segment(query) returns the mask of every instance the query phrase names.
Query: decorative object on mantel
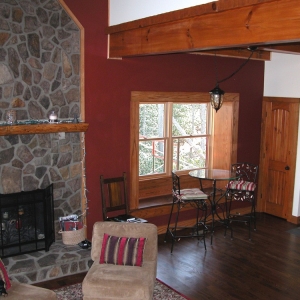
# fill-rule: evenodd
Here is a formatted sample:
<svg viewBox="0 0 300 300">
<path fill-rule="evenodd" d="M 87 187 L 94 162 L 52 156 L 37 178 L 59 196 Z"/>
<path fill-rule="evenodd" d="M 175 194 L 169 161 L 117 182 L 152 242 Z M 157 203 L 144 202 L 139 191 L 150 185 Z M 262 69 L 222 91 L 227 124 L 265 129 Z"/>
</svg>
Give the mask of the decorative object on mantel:
<svg viewBox="0 0 300 300">
<path fill-rule="evenodd" d="M 8 110 L 6 113 L 6 121 L 7 125 L 12 125 L 16 123 L 17 122 L 16 115 L 16 111 L 14 110 Z"/>
<path fill-rule="evenodd" d="M 56 111 L 52 111 L 49 116 L 49 123 L 54 123 L 58 122 L 58 118 L 56 113 L 54 112 Z"/>
<path fill-rule="evenodd" d="M 64 124 L 77 123 L 81 123 L 80 119 L 75 115 L 76 116 L 72 119 L 70 119 L 58 120 L 56 114 L 55 116 L 51 114 L 50 116 L 49 114 L 49 120 L 44 119 L 36 120 L 33 119 L 21 121 L 10 122 L 6 121 L 7 122 L 0 122 L 0 126 L 6 126 L 14 124 L 15 125 L 27 125 L 46 124 L 61 124 L 66 123 Z M 11 111 L 15 112 L 16 111 L 10 110 Z"/>
<path fill-rule="evenodd" d="M 217 76 L 217 72 L 216 53 L 215 56 L 215 65 L 216 81 L 216 85 L 214 89 L 209 92 L 210 94 L 210 99 L 212 107 L 216 110 L 216 112 L 220 109 L 223 103 L 224 97 L 225 92 L 221 89 L 219 87 L 219 83 L 223 82 L 231 78 L 232 77 L 242 69 L 248 62 L 251 58 L 253 54 L 253 52 L 258 48 L 254 46 L 250 47 L 248 47 L 247 50 L 251 51 L 251 52 L 247 60 L 243 62 L 237 70 L 227 77 L 219 81 Z"/>
</svg>

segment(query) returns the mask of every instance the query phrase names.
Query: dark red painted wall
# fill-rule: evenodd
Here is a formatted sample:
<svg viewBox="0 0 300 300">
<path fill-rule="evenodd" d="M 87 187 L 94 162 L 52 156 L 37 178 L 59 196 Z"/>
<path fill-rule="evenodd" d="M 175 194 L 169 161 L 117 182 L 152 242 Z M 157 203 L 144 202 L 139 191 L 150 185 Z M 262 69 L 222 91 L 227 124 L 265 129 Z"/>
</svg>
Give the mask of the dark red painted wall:
<svg viewBox="0 0 300 300">
<path fill-rule="evenodd" d="M 215 66 L 214 57 L 197 55 L 177 54 L 130 58 L 119 60 L 113 60 L 107 59 L 107 37 L 104 31 L 108 24 L 108 0 L 92 0 L 88 1 L 76 0 L 65 0 L 65 2 L 85 29 L 85 83 L 86 121 L 90 124 L 86 136 L 86 170 L 89 205 L 88 226 L 88 237 L 90 238 L 93 225 L 95 221 L 101 220 L 100 191 L 99 177 L 102 173 L 105 177 L 112 176 L 119 176 L 124 171 L 129 172 L 129 131 L 130 91 L 178 91 L 209 92 L 215 85 Z M 224 90 L 230 92 L 240 93 L 239 131 L 238 138 L 238 160 L 259 163 L 261 106 L 263 93 L 264 63 L 257 61 L 251 61 L 236 75 L 219 86 Z M 237 59 L 223 58 L 217 57 L 218 79 L 223 79 L 235 71 L 245 60 Z"/>
</svg>

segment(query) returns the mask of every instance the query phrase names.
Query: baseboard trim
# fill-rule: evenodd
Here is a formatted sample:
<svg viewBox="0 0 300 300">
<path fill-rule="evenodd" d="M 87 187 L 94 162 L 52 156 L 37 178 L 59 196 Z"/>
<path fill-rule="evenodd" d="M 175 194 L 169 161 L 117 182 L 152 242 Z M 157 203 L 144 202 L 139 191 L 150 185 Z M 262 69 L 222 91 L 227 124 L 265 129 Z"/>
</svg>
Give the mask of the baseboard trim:
<svg viewBox="0 0 300 300">
<path fill-rule="evenodd" d="M 292 217 L 288 219 L 288 222 L 298 225 L 300 224 L 300 216 L 296 217 L 298 216 L 290 216 Z"/>
</svg>

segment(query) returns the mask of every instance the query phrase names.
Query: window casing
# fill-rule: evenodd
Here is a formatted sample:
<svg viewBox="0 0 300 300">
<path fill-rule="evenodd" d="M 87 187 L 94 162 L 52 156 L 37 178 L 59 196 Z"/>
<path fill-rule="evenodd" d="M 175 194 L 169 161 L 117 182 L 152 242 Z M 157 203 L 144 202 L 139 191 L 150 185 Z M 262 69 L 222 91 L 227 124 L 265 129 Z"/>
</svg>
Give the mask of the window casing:
<svg viewBox="0 0 300 300">
<path fill-rule="evenodd" d="M 153 197 L 162 195 L 166 195 L 170 193 L 171 179 L 171 175 L 166 172 L 161 174 L 154 174 L 150 176 L 139 176 L 139 107 L 141 103 L 164 103 L 168 102 L 177 103 L 209 103 L 209 93 L 183 92 L 167 92 L 135 91 L 131 92 L 130 113 L 130 210 L 138 209 L 139 205 L 139 199 Z M 207 168 L 229 169 L 230 165 L 237 161 L 237 145 L 238 123 L 239 94 L 231 93 L 226 93 L 222 108 L 216 113 L 212 112 L 211 126 L 210 131 L 211 135 L 207 150 L 209 154 L 206 163 Z M 189 173 L 187 170 L 178 171 L 184 175 Z"/>
</svg>

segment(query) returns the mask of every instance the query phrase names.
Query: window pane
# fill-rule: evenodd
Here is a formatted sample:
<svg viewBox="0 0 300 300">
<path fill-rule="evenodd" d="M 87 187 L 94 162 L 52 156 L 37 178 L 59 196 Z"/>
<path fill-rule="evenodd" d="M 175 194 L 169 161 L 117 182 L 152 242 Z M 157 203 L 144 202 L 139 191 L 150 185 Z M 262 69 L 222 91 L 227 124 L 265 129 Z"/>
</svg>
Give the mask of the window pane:
<svg viewBox="0 0 300 300">
<path fill-rule="evenodd" d="M 197 138 L 187 138 L 173 139 L 173 170 L 184 170 L 189 169 L 206 167 L 206 145 L 207 141 L 206 137 L 201 137 Z"/>
<path fill-rule="evenodd" d="M 172 136 L 198 135 L 203 135 L 207 134 L 207 104 L 203 103 L 201 104 L 173 104 L 173 117 Z"/>
<path fill-rule="evenodd" d="M 140 113 L 139 122 L 139 131 L 140 139 L 145 138 L 156 138 L 160 137 L 160 138 L 164 136 L 164 104 L 140 104 L 139 107 L 139 115 Z"/>
<path fill-rule="evenodd" d="M 139 144 L 139 175 L 147 175 L 160 173 L 164 173 L 165 171 L 165 152 L 164 141 L 159 140 L 154 140 L 148 141 L 150 140 L 146 141 L 140 141 Z"/>
</svg>

